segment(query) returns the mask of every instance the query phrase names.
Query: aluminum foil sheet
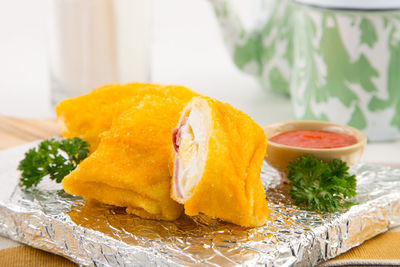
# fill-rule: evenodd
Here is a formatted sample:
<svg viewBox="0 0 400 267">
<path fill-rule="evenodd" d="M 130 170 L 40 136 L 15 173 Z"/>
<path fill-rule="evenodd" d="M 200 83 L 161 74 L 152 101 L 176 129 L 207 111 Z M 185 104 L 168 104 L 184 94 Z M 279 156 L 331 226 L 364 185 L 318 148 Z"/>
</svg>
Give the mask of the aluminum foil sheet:
<svg viewBox="0 0 400 267">
<path fill-rule="evenodd" d="M 266 226 L 248 229 L 202 216 L 191 218 L 184 216 L 174 222 L 164 222 L 141 219 L 133 215 L 127 215 L 124 209 L 95 203 L 85 202 L 82 198 L 70 196 L 61 190 L 60 186 L 45 182 L 37 189 L 23 192 L 16 186 L 19 176 L 16 168 L 25 151 L 34 144 L 0 152 L 0 180 L 3 193 L 0 197 L 0 233 L 7 237 L 44 250 L 64 256 L 79 264 L 101 266 L 232 266 L 236 265 L 297 266 L 306 266 L 315 265 L 340 254 L 374 236 L 400 224 L 400 170 L 387 167 L 375 166 L 361 163 L 351 170 L 357 174 L 358 204 L 345 212 L 332 214 L 303 211 L 292 205 L 287 195 L 288 187 L 281 183 L 279 175 L 265 163 L 261 175 L 267 190 L 271 218 Z"/>
</svg>

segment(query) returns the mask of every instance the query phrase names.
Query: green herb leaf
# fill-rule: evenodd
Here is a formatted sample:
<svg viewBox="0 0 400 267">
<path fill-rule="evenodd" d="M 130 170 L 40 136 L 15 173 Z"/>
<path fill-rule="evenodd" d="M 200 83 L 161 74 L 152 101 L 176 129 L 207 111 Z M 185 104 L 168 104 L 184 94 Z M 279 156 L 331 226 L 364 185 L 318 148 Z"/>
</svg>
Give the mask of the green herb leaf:
<svg viewBox="0 0 400 267">
<path fill-rule="evenodd" d="M 356 204 L 348 199 L 356 195 L 356 176 L 348 173 L 349 168 L 345 162 L 336 159 L 328 163 L 321 161 L 312 155 L 300 157 L 295 161 L 289 163 L 288 168 L 289 172 L 287 177 L 290 181 L 291 188 L 289 192 L 296 204 L 310 210 L 326 211 L 331 212 L 339 211 L 350 206 Z"/>
<path fill-rule="evenodd" d="M 59 183 L 63 180 L 63 178 L 76 168 L 76 167 L 82 160 L 86 158 L 89 152 L 88 148 L 90 144 L 79 138 L 77 138 L 58 140 L 52 138 L 43 141 L 35 148 L 30 149 L 29 151 L 25 153 L 25 158 L 19 163 L 18 170 L 22 171 L 21 175 L 20 184 L 22 187 L 29 188 L 33 186 L 37 186 L 44 176 L 49 175 L 49 178 Z"/>
</svg>

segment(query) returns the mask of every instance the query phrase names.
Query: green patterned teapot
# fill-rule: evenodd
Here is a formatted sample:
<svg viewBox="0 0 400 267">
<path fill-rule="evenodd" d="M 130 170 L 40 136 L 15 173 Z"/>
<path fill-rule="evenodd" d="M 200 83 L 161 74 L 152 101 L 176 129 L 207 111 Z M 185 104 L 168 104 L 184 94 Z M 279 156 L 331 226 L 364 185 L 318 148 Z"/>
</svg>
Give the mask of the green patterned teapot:
<svg viewBox="0 0 400 267">
<path fill-rule="evenodd" d="M 264 88 L 291 96 L 294 117 L 298 119 L 324 120 L 351 125 L 361 130 L 373 141 L 400 139 L 400 0 L 298 0 L 294 2 L 287 0 L 267 0 L 261 1 L 263 8 L 268 9 L 267 18 L 263 24 L 250 31 L 245 31 L 229 0 L 210 0 L 213 5 L 224 34 L 224 38 L 232 54 L 234 62 L 240 69 L 257 77 Z"/>
</svg>

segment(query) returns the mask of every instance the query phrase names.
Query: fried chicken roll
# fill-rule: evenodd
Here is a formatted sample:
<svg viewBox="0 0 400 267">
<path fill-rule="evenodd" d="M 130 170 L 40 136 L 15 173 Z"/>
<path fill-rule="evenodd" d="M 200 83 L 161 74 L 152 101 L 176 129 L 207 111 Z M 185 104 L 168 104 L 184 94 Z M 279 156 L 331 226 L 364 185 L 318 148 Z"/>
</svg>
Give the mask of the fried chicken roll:
<svg viewBox="0 0 400 267">
<path fill-rule="evenodd" d="M 165 86 L 156 84 L 136 83 L 128 84 L 112 84 L 103 86 L 87 94 L 62 101 L 56 107 L 56 112 L 59 125 L 63 136 L 67 138 L 80 137 L 90 144 L 90 151 L 93 152 L 97 147 L 100 140 L 98 135 L 111 127 L 112 120 L 117 117 L 123 112 L 132 106 L 140 102 L 143 97 L 150 94 L 161 96 L 172 96 L 177 97 L 185 101 L 189 101 L 193 96 L 198 95 L 187 88 L 182 86 L 172 86 L 174 85 Z"/>
<path fill-rule="evenodd" d="M 254 122 L 249 116 L 225 103 L 203 97 L 195 97 L 184 109 L 177 127 L 173 132 L 173 158 L 174 158 L 171 196 L 178 202 L 184 204 L 185 214 L 192 216 L 201 213 L 246 227 L 251 227 L 264 225 L 268 218 L 268 208 L 264 188 L 260 179 L 260 172 L 266 149 L 267 141 L 263 129 Z"/>
<path fill-rule="evenodd" d="M 111 129 L 101 134 L 101 140 L 97 149 L 63 180 L 63 186 L 66 192 L 105 203 L 123 207 L 127 207 L 127 212 L 145 218 L 167 220 L 173 220 L 179 217 L 183 209 L 182 205 L 176 202 L 170 197 L 171 179 L 167 165 L 170 160 L 172 142 L 170 133 L 179 121 L 180 113 L 187 102 L 181 98 L 173 96 L 165 97 L 151 94 L 142 98 L 140 102 L 122 113 L 112 124 Z"/>
</svg>

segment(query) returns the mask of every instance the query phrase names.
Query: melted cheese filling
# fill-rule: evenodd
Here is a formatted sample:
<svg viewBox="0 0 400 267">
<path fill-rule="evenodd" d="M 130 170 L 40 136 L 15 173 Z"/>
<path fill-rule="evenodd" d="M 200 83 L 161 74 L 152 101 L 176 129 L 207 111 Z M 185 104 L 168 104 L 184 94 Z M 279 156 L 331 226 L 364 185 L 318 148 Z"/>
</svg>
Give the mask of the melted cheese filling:
<svg viewBox="0 0 400 267">
<path fill-rule="evenodd" d="M 185 117 L 187 117 L 186 122 L 178 129 L 179 133 L 179 138 L 178 143 L 179 149 L 176 156 L 177 157 L 176 172 L 177 176 L 175 181 L 176 183 L 178 194 L 182 201 L 189 199 L 192 195 L 203 174 L 207 151 L 209 116 L 206 116 L 207 113 L 204 107 L 195 105 L 187 112 Z"/>
</svg>

